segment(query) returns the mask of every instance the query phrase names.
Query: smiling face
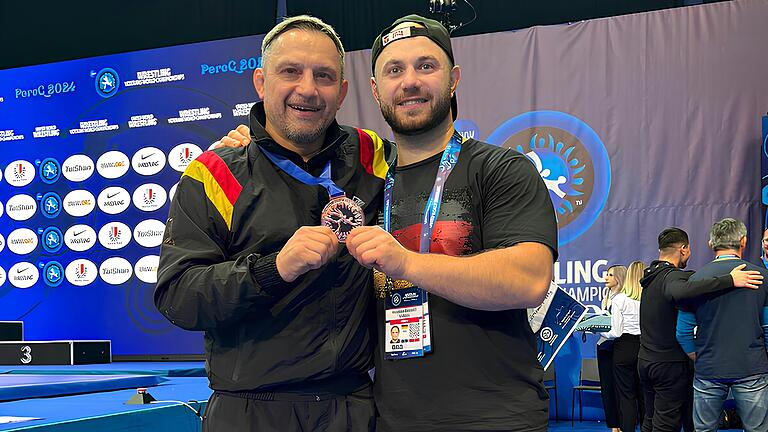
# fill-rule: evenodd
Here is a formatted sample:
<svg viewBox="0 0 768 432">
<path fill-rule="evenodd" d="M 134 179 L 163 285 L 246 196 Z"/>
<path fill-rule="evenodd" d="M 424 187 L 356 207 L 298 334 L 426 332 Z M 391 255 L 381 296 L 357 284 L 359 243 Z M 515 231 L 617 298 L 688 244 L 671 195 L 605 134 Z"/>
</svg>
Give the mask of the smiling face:
<svg viewBox="0 0 768 432">
<path fill-rule="evenodd" d="M 348 83 L 343 80 L 339 53 L 333 41 L 326 35 L 317 31 L 294 29 L 281 34 L 272 42 L 268 56 L 263 69 L 257 69 L 254 74 L 254 85 L 258 94 L 263 101 L 266 114 L 266 130 L 277 142 L 286 141 L 298 149 L 315 150 L 322 146 L 326 129 L 332 122 L 346 95 Z"/>
<path fill-rule="evenodd" d="M 605 279 L 605 287 L 609 289 L 611 291 L 615 291 L 617 287 L 618 283 L 617 279 L 615 277 L 613 268 L 612 268 L 607 271 Z"/>
<path fill-rule="evenodd" d="M 460 69 L 456 66 L 452 66 L 447 54 L 435 43 L 425 36 L 416 36 L 393 41 L 383 49 L 375 64 L 375 75 L 372 79 L 372 88 L 374 96 L 379 103 L 383 116 L 395 133 L 406 135 L 417 135 L 433 129 L 451 115 L 451 98 L 460 78 Z M 404 26 L 413 26 L 413 23 L 405 23 L 397 28 Z"/>
</svg>

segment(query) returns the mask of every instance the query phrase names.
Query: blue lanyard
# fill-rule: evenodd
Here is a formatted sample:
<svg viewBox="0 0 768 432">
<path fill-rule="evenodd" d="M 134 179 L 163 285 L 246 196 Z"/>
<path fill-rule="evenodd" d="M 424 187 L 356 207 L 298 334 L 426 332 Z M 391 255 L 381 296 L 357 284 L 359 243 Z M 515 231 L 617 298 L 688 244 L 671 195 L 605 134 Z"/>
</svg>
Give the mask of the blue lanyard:
<svg viewBox="0 0 768 432">
<path fill-rule="evenodd" d="M 438 218 L 442 195 L 444 190 L 444 185 L 452 170 L 457 165 L 463 139 L 458 133 L 454 132 L 454 134 L 443 152 L 434 185 L 428 199 L 422 220 L 421 226 L 420 247 L 420 253 L 429 253 L 432 234 L 435 225 Z M 384 228 L 387 232 L 391 232 L 391 210 L 394 182 L 394 178 L 391 168 L 387 174 L 385 182 L 384 195 Z"/>
<path fill-rule="evenodd" d="M 328 191 L 330 198 L 334 198 L 344 196 L 345 192 L 336 185 L 331 179 L 331 163 L 330 159 L 319 177 L 315 177 L 309 174 L 290 160 L 282 156 L 272 153 L 260 146 L 260 150 L 278 167 L 297 180 L 308 185 L 321 185 Z"/>
</svg>

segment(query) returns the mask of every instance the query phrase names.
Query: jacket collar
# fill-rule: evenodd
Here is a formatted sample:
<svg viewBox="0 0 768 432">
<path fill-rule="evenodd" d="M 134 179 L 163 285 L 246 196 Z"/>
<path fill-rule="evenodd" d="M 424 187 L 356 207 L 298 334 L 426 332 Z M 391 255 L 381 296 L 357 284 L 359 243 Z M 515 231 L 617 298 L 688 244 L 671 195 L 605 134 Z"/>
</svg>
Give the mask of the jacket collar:
<svg viewBox="0 0 768 432">
<path fill-rule="evenodd" d="M 342 129 L 335 119 L 327 129 L 324 143 L 319 152 L 313 156 L 309 161 L 305 162 L 301 156 L 294 152 L 279 145 L 273 139 L 265 129 L 266 119 L 263 102 L 258 102 L 252 106 L 250 114 L 250 130 L 252 144 L 248 150 L 248 154 L 250 165 L 261 153 L 258 147 L 262 147 L 272 153 L 286 157 L 299 166 L 311 172 L 323 169 L 329 160 L 335 156 L 340 145 L 348 138 L 349 134 Z"/>
</svg>

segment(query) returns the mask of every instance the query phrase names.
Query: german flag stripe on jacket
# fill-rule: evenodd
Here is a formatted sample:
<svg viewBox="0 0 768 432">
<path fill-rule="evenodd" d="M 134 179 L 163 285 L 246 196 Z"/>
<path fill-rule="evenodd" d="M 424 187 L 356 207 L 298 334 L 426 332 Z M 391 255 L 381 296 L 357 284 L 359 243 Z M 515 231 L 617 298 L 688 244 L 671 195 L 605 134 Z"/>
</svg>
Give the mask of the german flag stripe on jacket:
<svg viewBox="0 0 768 432">
<path fill-rule="evenodd" d="M 384 179 L 389 169 L 389 167 L 386 161 L 385 150 L 384 144 L 381 138 L 374 132 L 370 130 L 357 128 L 357 131 L 360 142 L 360 162 L 368 173 L 374 175 L 379 178 Z"/>
<path fill-rule="evenodd" d="M 195 159 L 187 168 L 183 174 L 202 183 L 204 187 L 205 193 L 208 198 L 218 211 L 224 220 L 228 229 L 231 229 L 234 206 L 242 190 L 242 186 L 234 176 L 223 160 L 215 153 L 211 151 L 206 151 Z"/>
</svg>

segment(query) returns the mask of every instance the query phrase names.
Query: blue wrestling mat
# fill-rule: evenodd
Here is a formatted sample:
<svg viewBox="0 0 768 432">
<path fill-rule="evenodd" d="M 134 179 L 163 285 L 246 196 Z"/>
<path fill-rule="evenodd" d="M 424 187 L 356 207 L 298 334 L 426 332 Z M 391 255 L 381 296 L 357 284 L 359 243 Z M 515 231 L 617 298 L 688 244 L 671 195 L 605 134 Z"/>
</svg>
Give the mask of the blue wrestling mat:
<svg viewBox="0 0 768 432">
<path fill-rule="evenodd" d="M 46 375 L 2 374 L 0 378 L 0 402 L 36 398 L 100 392 L 124 389 L 155 386 L 168 380 L 156 375 Z"/>
<path fill-rule="evenodd" d="M 107 364 L 101 364 L 62 366 L 0 366 L 0 374 L 25 374 L 48 375 L 154 375 L 166 377 L 207 377 L 203 362 L 115 362 Z"/>
</svg>

